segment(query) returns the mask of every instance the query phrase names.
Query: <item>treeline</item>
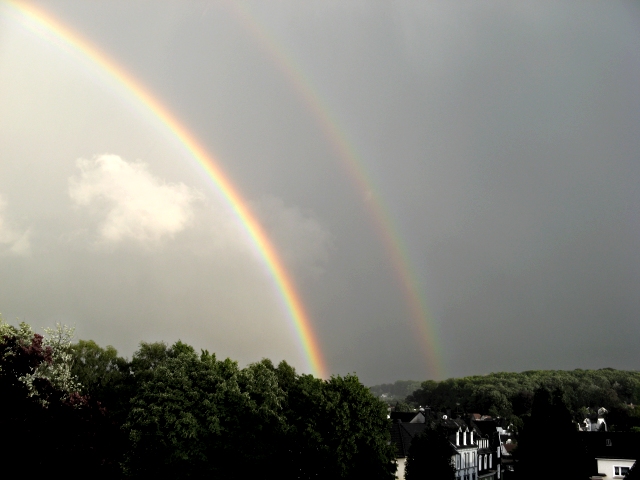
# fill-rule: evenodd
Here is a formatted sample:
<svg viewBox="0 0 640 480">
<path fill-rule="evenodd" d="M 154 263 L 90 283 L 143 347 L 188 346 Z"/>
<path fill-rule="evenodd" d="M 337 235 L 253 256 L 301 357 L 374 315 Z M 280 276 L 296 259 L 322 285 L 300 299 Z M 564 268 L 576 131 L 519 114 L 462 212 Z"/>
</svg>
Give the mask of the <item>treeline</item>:
<svg viewBox="0 0 640 480">
<path fill-rule="evenodd" d="M 404 401 L 408 395 L 410 395 L 421 386 L 421 382 L 410 380 L 399 380 L 393 383 L 377 385 L 369 387 L 371 392 L 377 397 L 386 402 L 400 401 Z"/>
<path fill-rule="evenodd" d="M 562 401 L 567 407 L 575 422 L 581 422 L 587 417 L 594 417 L 601 406 L 608 410 L 607 421 L 610 430 L 626 431 L 639 429 L 640 423 L 640 372 L 632 371 L 622 371 L 609 368 L 594 370 L 553 371 L 546 370 L 517 373 L 493 373 L 488 375 L 449 379 L 440 382 L 429 380 L 422 383 L 420 387 L 406 398 L 406 402 L 414 406 L 429 406 L 434 411 L 449 412 L 453 415 L 464 415 L 472 413 L 479 413 L 507 419 L 517 430 L 522 424 L 524 418 L 530 416 L 536 390 L 560 392 Z"/>
<path fill-rule="evenodd" d="M 241 368 L 231 359 L 219 360 L 208 351 L 197 352 L 187 344 L 142 343 L 130 360 L 119 356 L 113 347 L 102 348 L 93 341 L 71 342 L 71 330 L 59 326 L 42 336 L 34 333 L 28 325 L 12 326 L 0 321 L 0 428 L 3 433 L 0 447 L 5 458 L 34 472 L 61 473 L 84 472 L 95 478 L 247 478 L 274 474 L 281 478 L 299 479 L 352 478 L 392 479 L 395 471 L 395 450 L 390 441 L 386 407 L 354 375 L 334 376 L 327 381 L 299 373 L 284 361 L 275 366 L 269 359 Z"/>
</svg>

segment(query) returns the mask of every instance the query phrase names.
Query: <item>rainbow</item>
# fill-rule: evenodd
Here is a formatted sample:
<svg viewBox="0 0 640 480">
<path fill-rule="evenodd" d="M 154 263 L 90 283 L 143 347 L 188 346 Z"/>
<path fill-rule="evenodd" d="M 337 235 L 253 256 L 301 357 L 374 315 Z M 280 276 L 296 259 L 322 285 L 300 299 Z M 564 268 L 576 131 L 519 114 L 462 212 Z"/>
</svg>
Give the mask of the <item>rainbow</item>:
<svg viewBox="0 0 640 480">
<path fill-rule="evenodd" d="M 279 68 L 313 115 L 325 137 L 342 160 L 348 174 L 361 195 L 375 229 L 388 255 L 397 279 L 402 289 L 414 329 L 431 375 L 435 378 L 445 378 L 441 360 L 442 356 L 436 332 L 437 326 L 433 317 L 429 312 L 424 296 L 420 295 L 421 288 L 417 276 L 411 267 L 407 249 L 376 187 L 374 182 L 368 174 L 363 160 L 324 100 L 309 78 L 273 34 L 257 20 L 244 3 L 231 2 L 232 12 L 251 34 Z"/>
<path fill-rule="evenodd" d="M 78 53 L 118 83 L 140 104 L 153 114 L 184 147 L 200 165 L 226 200 L 241 222 L 264 261 L 279 291 L 302 346 L 309 367 L 313 374 L 322 378 L 327 378 L 327 369 L 309 317 L 292 279 L 277 252 L 260 224 L 228 177 L 221 170 L 215 157 L 208 153 L 170 111 L 142 85 L 102 52 L 41 9 L 24 3 L 8 2 L 9 12 L 24 26 L 49 42 L 54 41 L 62 49 Z"/>
</svg>

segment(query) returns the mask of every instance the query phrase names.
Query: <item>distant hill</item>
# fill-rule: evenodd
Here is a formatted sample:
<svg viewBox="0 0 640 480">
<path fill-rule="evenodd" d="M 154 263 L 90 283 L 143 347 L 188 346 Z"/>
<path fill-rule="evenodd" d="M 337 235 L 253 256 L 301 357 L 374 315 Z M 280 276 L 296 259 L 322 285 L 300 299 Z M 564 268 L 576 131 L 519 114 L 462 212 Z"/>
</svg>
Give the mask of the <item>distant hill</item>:
<svg viewBox="0 0 640 480">
<path fill-rule="evenodd" d="M 379 398 L 388 402 L 403 401 L 410 395 L 421 387 L 421 382 L 412 380 L 399 380 L 391 384 L 386 384 L 376 385 L 369 388 L 372 393 Z"/>
<path fill-rule="evenodd" d="M 625 371 L 606 368 L 597 370 L 576 370 L 568 371 L 550 370 L 528 371 L 520 373 L 494 373 L 487 375 L 448 379 L 440 382 L 429 380 L 422 383 L 404 397 L 405 401 L 415 406 L 430 406 L 433 410 L 458 414 L 480 413 L 508 419 L 517 427 L 525 416 L 530 415 L 534 391 L 543 388 L 551 391 L 560 390 L 564 401 L 577 423 L 594 414 L 602 407 L 608 410 L 607 422 L 611 429 L 623 430 L 640 429 L 640 396 L 640 371 Z M 386 393 L 392 401 L 403 401 L 402 394 L 409 391 L 416 382 L 398 381 L 393 384 L 379 385 L 369 389 L 378 396 Z"/>
</svg>

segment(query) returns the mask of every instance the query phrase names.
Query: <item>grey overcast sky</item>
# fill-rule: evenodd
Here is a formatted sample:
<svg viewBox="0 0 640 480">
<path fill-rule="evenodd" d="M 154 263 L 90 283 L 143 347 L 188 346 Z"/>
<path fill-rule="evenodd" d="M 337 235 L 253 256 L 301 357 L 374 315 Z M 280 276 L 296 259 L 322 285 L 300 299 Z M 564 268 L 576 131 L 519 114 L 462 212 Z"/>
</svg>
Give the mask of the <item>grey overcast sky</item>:
<svg viewBox="0 0 640 480">
<path fill-rule="evenodd" d="M 309 313 L 330 374 L 356 372 L 366 384 L 536 369 L 639 368 L 640 326 L 640 7 L 634 2 L 456 2 L 286 1 L 271 2 L 51 1 L 33 3 L 100 50 L 154 94 L 219 161 L 219 165 L 249 203 L 284 260 Z M 286 359 L 303 373 L 310 370 L 272 278 L 241 225 L 202 169 L 156 119 L 103 71 L 21 17 L 12 5 L 0 2 L 0 311 L 6 321 L 25 320 L 39 329 L 60 322 L 76 326 L 78 338 L 91 338 L 130 357 L 140 341 L 183 341 L 246 364 L 263 358 Z M 396 239 L 413 274 L 413 287 L 427 308 L 427 328 L 418 329 L 386 238 Z M 362 186 L 336 143 L 336 132 L 359 163 Z M 376 224 L 375 207 L 387 212 L 386 233 Z"/>
</svg>

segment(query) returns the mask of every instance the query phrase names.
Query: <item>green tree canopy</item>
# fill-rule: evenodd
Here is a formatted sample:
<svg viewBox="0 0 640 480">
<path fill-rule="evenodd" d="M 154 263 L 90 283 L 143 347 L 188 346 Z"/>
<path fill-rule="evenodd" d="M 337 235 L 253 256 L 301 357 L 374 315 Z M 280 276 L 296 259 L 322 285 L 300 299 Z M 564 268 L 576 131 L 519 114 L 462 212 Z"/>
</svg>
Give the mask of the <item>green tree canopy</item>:
<svg viewBox="0 0 640 480">
<path fill-rule="evenodd" d="M 531 415 L 534 392 L 542 388 L 551 391 L 561 391 L 563 400 L 576 421 L 583 420 L 585 409 L 594 411 L 601 407 L 615 413 L 611 416 L 610 429 L 627 430 L 640 423 L 636 422 L 631 404 L 640 404 L 640 371 L 623 371 L 606 368 L 598 370 L 548 371 L 530 371 L 519 373 L 493 373 L 488 375 L 449 379 L 438 382 L 430 380 L 423 382 L 420 388 L 407 397 L 407 402 L 417 405 L 429 406 L 436 411 L 445 411 L 449 409 L 463 413 L 480 413 L 503 417 L 515 425 L 521 425 L 524 418 Z"/>
</svg>

